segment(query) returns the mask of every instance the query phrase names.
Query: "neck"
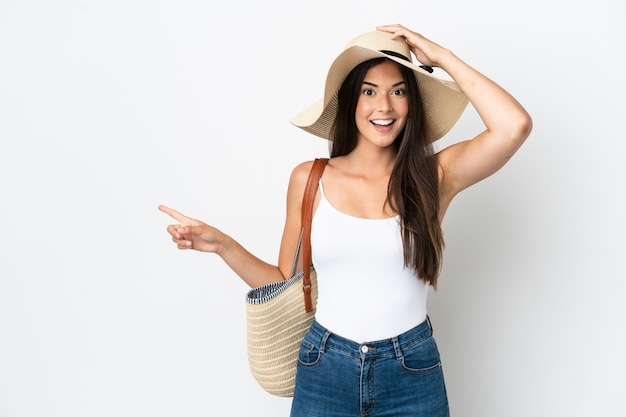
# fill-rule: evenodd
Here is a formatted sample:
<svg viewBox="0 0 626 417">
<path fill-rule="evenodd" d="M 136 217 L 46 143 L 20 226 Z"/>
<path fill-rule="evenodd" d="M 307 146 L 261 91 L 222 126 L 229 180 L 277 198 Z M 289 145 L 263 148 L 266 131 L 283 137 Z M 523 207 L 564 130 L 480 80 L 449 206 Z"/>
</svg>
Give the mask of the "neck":
<svg viewBox="0 0 626 417">
<path fill-rule="evenodd" d="M 389 177 L 395 164 L 397 153 L 392 147 L 382 149 L 378 148 L 372 149 L 361 146 L 357 146 L 352 152 L 345 156 L 346 163 L 351 171 L 360 173 L 366 177 L 377 177 L 384 176 Z"/>
</svg>

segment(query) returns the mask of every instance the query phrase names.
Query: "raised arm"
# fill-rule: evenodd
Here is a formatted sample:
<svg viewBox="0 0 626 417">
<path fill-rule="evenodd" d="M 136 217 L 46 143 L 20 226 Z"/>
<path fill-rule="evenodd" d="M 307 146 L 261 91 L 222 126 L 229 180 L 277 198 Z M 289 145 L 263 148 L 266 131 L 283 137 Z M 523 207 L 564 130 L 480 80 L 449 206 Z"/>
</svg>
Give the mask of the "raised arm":
<svg viewBox="0 0 626 417">
<path fill-rule="evenodd" d="M 485 125 L 485 130 L 470 140 L 466 140 L 447 147 L 438 154 L 440 170 L 440 192 L 445 206 L 460 191 L 488 177 L 503 167 L 525 141 L 532 129 L 532 121 L 529 115 L 516 99 L 494 82 L 464 62 L 451 51 L 400 25 L 379 26 L 378 30 L 390 32 L 395 37 L 401 36 L 405 38 L 411 50 L 422 64 L 441 68 L 448 73 L 466 95 Z"/>
</svg>

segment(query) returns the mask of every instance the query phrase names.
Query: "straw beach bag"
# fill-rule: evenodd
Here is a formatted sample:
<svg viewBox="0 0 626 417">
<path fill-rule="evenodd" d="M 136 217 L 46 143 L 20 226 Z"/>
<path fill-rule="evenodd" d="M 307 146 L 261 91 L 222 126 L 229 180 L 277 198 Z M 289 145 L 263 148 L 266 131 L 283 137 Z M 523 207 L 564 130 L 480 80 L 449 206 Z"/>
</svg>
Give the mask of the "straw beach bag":
<svg viewBox="0 0 626 417">
<path fill-rule="evenodd" d="M 317 299 L 317 280 L 316 273 L 311 261 L 311 249 L 310 238 L 313 204 L 321 175 L 328 159 L 324 158 L 316 158 L 309 176 L 303 197 L 302 208 L 302 229 L 298 246 L 294 259 L 290 279 L 265 285 L 251 289 L 246 296 L 247 344 L 248 359 L 251 373 L 263 389 L 271 394 L 283 397 L 293 397 L 297 359 L 300 345 L 314 318 Z"/>
</svg>

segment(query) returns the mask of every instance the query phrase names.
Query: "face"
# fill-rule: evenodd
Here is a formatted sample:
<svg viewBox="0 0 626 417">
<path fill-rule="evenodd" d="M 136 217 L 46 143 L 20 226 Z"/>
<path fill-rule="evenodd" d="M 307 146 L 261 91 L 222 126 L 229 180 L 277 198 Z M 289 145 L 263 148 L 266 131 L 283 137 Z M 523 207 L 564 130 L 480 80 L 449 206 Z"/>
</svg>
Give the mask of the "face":
<svg viewBox="0 0 626 417">
<path fill-rule="evenodd" d="M 406 84 L 397 63 L 385 62 L 369 69 L 365 76 L 357 103 L 355 116 L 358 133 L 358 143 L 369 143 L 379 147 L 389 147 L 404 128 L 408 112 L 409 101 L 406 92 Z"/>
</svg>

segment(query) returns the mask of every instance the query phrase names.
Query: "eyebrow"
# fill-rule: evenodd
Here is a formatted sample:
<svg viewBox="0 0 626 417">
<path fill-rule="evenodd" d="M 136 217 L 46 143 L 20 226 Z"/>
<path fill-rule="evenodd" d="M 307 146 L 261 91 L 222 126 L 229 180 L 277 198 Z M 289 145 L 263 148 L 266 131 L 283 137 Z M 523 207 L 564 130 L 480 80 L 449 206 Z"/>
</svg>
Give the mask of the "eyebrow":
<svg viewBox="0 0 626 417">
<path fill-rule="evenodd" d="M 379 87 L 379 85 L 367 81 L 363 81 L 363 84 L 375 87 Z M 406 84 L 406 81 L 403 80 L 403 81 L 398 82 L 392 85 L 392 87 L 396 87 L 403 84 Z"/>
</svg>

